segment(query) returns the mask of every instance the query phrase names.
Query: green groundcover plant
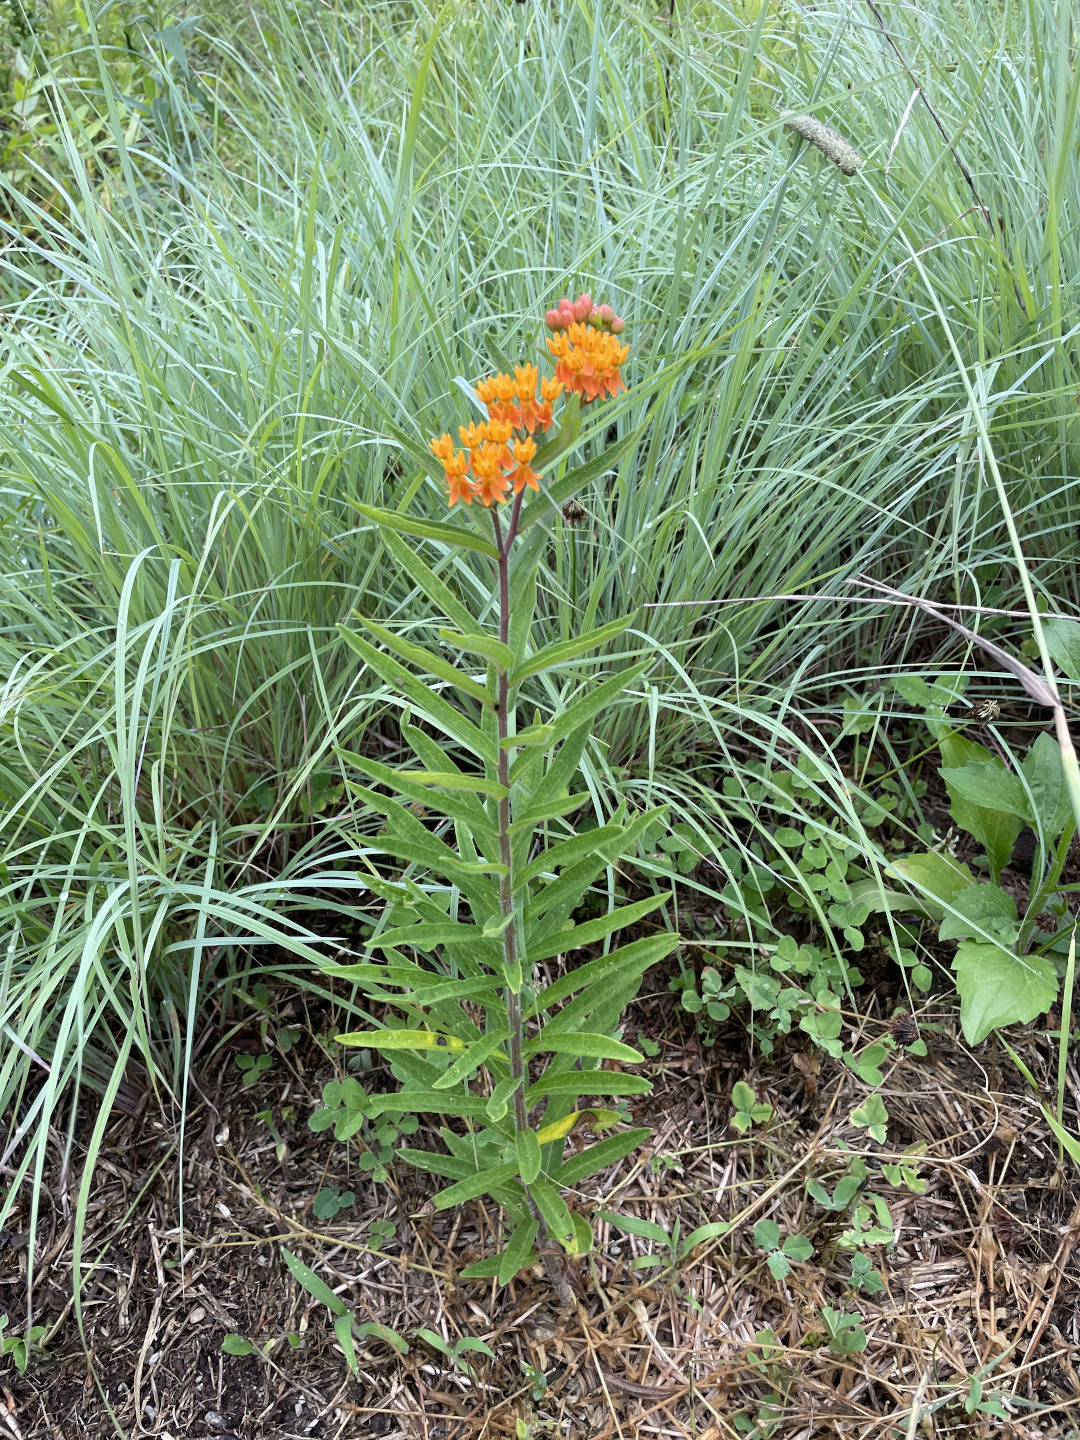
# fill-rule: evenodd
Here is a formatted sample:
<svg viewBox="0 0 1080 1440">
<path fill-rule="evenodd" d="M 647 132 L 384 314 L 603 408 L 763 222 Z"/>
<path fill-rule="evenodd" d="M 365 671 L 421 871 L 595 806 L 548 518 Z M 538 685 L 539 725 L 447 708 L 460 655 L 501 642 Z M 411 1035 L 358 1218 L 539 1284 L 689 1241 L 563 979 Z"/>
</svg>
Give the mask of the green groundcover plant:
<svg viewBox="0 0 1080 1440">
<path fill-rule="evenodd" d="M 584 1107 L 582 1102 L 645 1094 L 649 1082 L 624 1068 L 644 1058 L 620 1039 L 619 1023 L 646 970 L 676 949 L 678 936 L 660 927 L 611 949 L 611 937 L 656 915 L 662 897 L 624 905 L 578 924 L 573 917 L 593 884 L 658 818 L 655 807 L 632 815 L 624 804 L 604 824 L 575 828 L 572 818 L 589 796 L 575 785 L 594 716 L 644 674 L 650 662 L 638 660 L 596 684 L 580 671 L 586 656 L 622 636 L 632 617 L 619 618 L 562 641 L 534 645 L 537 563 L 548 536 L 539 519 L 583 482 L 581 469 L 540 487 L 579 434 L 582 409 L 622 388 L 622 320 L 584 295 L 548 312 L 549 348 L 557 361 L 555 380 L 540 377 L 531 363 L 481 381 L 474 392 L 488 419 L 460 426 L 461 450 L 446 433 L 430 444 L 444 471 L 451 507 L 461 505 L 469 524 L 445 523 L 364 507 L 388 548 L 452 624 L 439 632 L 458 663 L 373 621 L 342 631 L 363 662 L 402 698 L 401 734 L 416 756 L 415 768 L 393 768 L 360 753 L 342 752 L 352 796 L 384 820 L 384 831 L 361 842 L 372 890 L 386 901 L 385 921 L 369 941 L 371 959 L 332 968 L 381 1008 L 378 1024 L 339 1036 L 341 1042 L 391 1054 L 400 1090 L 368 1099 L 371 1114 L 444 1116 L 442 1152 L 402 1147 L 401 1158 L 453 1182 L 434 1198 L 439 1210 L 490 1194 L 509 1218 L 506 1248 L 463 1273 L 508 1280 L 542 1255 L 559 1293 L 567 1286 L 549 1236 L 570 1256 L 588 1251 L 593 1235 L 587 1218 L 569 1210 L 562 1192 L 633 1151 L 649 1131 L 624 1128 L 564 1160 L 564 1140 L 578 1125 L 601 1131 L 618 1125 L 621 1112 Z M 494 629 L 476 619 L 402 535 L 431 542 L 444 553 L 465 548 L 488 558 L 494 593 Z M 582 676 L 563 704 L 518 720 L 530 679 L 554 673 Z M 541 981 L 539 966 L 588 948 L 595 957 Z M 370 856 L 383 856 L 405 867 L 400 879 L 376 874 Z M 553 405 L 565 399 L 557 430 Z"/>
<path fill-rule="evenodd" d="M 1040 733 L 1023 756 L 1011 753 L 1002 734 L 989 726 L 991 748 L 958 732 L 945 716 L 945 708 L 963 695 L 968 677 L 943 675 L 932 685 L 917 677 L 905 677 L 896 683 L 905 700 L 923 707 L 941 759 L 940 773 L 950 800 L 950 818 L 980 844 L 979 874 L 941 845 L 894 860 L 891 871 L 917 891 L 917 899 L 866 882 L 857 888 L 873 908 L 920 913 L 936 925 L 939 941 L 959 941 L 953 960 L 964 1038 L 975 1044 L 1000 1027 L 1031 1020 L 1049 1009 L 1056 999 L 1073 929 L 1068 896 L 1078 888 L 1061 880 L 1076 828 L 1060 746 L 1048 732 Z M 1023 914 L 1001 878 L 1024 826 L 1030 826 L 1035 838 L 1030 884 Z M 1060 620 L 1045 626 L 1052 655 L 1074 682 L 1080 675 L 1080 625 Z M 982 718 L 993 719 L 993 706 Z"/>
</svg>

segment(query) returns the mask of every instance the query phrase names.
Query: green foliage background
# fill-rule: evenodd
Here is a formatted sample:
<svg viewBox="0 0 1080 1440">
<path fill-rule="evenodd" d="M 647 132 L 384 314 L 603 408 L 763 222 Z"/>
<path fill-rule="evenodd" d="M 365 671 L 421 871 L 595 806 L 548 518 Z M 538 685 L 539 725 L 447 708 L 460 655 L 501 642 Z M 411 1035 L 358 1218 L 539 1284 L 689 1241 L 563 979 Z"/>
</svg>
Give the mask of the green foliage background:
<svg viewBox="0 0 1080 1440">
<path fill-rule="evenodd" d="M 397 745 L 380 682 L 345 647 L 336 628 L 357 610 L 409 635 L 439 623 L 355 508 L 360 503 L 443 512 L 423 441 L 468 415 L 458 378 L 535 353 L 545 305 L 584 286 L 625 314 L 633 343 L 626 394 L 588 431 L 579 459 L 607 453 L 581 498 L 590 520 L 573 535 L 556 519 L 541 573 L 541 612 L 552 640 L 641 606 L 656 665 L 602 721 L 585 766 L 597 819 L 663 802 L 709 856 L 722 840 L 752 868 L 763 770 L 809 780 L 789 797 L 791 818 L 824 815 L 875 867 L 883 852 L 830 747 L 853 712 L 877 724 L 885 679 L 955 648 L 926 617 L 862 599 L 861 574 L 931 598 L 1017 609 L 1018 589 L 999 508 L 985 482 L 969 403 L 913 246 L 981 397 L 1037 589 L 1056 610 L 1076 611 L 1078 182 L 1075 14 L 1063 0 L 1005 7 L 884 7 L 903 64 L 863 8 L 704 3 L 667 15 L 640 3 L 318 4 L 144 8 L 40 1 L 25 24 L 9 4 L 4 37 L 0 564 L 0 897 L 8 939 L 0 982 L 0 1112 L 9 1118 L 17 1180 L 43 1175 L 51 1114 L 74 1083 L 103 1094 L 95 1146 L 134 1053 L 179 1106 L 198 1015 L 270 943 L 292 951 L 307 977 L 318 952 L 304 916 L 365 897 L 346 836 L 374 822 L 343 802 L 334 746 Z M 834 123 L 867 159 L 850 181 L 782 130 L 792 108 Z M 431 552 L 445 581 L 473 601 L 488 592 L 482 559 Z M 955 156 L 913 89 L 919 81 L 952 140 Z M 579 680 L 539 679 L 549 703 Z M 981 625 L 1000 639 L 1016 622 L 1000 616 Z"/>
</svg>

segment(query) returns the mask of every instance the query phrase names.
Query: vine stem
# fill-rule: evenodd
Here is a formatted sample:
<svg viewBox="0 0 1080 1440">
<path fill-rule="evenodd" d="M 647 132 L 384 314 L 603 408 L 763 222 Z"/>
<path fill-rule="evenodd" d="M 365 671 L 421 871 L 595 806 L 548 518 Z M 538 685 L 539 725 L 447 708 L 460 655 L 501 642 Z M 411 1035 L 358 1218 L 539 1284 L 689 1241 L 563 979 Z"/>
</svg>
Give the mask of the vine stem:
<svg viewBox="0 0 1080 1440">
<path fill-rule="evenodd" d="M 511 750 L 503 743 L 512 735 L 509 672 L 498 665 L 497 676 L 498 781 L 505 794 L 499 799 L 498 816 L 500 859 L 504 872 L 500 878 L 500 910 L 505 922 L 503 933 L 504 961 L 507 980 L 505 995 L 509 1034 L 508 1045 L 511 1075 L 518 1082 L 513 1096 L 516 1128 L 521 1131 L 528 1129 L 528 1111 L 524 1091 L 528 1080 L 523 1054 L 524 1039 L 520 992 L 522 977 L 514 914 L 511 837 L 510 764 Z M 499 641 L 508 646 L 510 619 L 509 566 L 511 549 L 517 534 L 524 493 L 523 489 L 514 499 L 508 529 L 504 538 L 497 509 L 492 512 L 495 541 L 498 549 Z M 545 1271 L 561 1305 L 571 1307 L 573 1298 L 559 1257 L 542 1245 Z M 539 1226 L 538 1239 L 546 1238 L 546 1226 L 535 1201 L 525 1186 L 531 1211 Z"/>
</svg>

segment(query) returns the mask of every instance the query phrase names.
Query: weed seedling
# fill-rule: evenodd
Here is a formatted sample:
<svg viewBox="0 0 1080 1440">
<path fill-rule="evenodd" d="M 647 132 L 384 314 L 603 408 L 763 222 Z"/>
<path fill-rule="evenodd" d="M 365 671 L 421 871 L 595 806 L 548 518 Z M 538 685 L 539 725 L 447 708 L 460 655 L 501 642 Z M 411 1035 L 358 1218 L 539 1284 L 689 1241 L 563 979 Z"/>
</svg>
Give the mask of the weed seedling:
<svg viewBox="0 0 1080 1440">
<path fill-rule="evenodd" d="M 758 1104 L 755 1093 L 750 1085 L 743 1081 L 739 1081 L 733 1086 L 732 1099 L 734 1110 L 729 1123 L 741 1134 L 745 1134 L 756 1124 L 764 1124 L 772 1117 L 773 1109 L 769 1104 Z"/>
<path fill-rule="evenodd" d="M 791 1272 L 792 1263 L 801 1263 L 810 1259 L 814 1253 L 813 1246 L 807 1238 L 799 1234 L 791 1235 L 780 1241 L 780 1229 L 774 1220 L 763 1219 L 754 1226 L 754 1238 L 756 1246 L 766 1253 L 766 1263 L 773 1277 L 779 1281 L 785 1280 Z"/>
</svg>

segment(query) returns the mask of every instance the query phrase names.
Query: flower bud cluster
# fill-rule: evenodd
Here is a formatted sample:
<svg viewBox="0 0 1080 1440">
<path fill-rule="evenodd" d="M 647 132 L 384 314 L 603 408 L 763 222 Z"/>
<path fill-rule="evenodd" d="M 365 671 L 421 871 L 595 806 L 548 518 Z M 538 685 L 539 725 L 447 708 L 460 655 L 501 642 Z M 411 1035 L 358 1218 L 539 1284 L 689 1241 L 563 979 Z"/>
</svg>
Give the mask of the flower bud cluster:
<svg viewBox="0 0 1080 1440">
<path fill-rule="evenodd" d="M 591 296 L 584 291 L 575 302 L 564 296 L 555 307 L 546 311 L 545 320 L 546 327 L 554 331 L 568 330 L 572 324 L 588 324 L 594 328 L 619 336 L 625 328 L 625 320 L 615 314 L 610 304 L 594 306 Z"/>
</svg>

